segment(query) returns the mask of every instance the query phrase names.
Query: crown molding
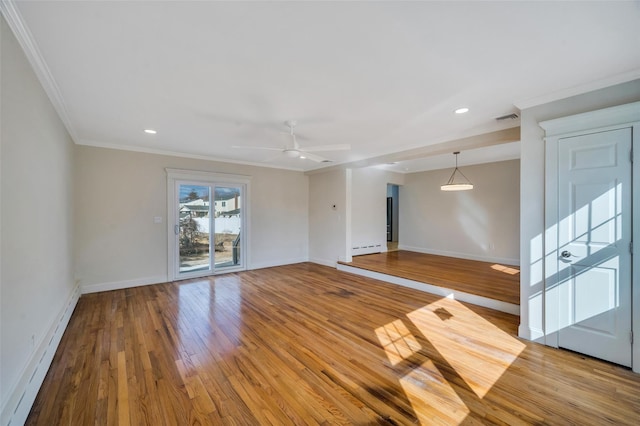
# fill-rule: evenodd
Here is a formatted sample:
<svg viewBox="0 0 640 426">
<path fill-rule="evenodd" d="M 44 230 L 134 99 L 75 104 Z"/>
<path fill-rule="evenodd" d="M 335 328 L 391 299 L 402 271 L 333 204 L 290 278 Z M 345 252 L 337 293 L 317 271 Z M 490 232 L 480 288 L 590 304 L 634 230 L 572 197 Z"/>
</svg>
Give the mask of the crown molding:
<svg viewBox="0 0 640 426">
<path fill-rule="evenodd" d="M 24 52 L 44 90 L 74 143 L 78 143 L 78 138 L 74 128 L 71 123 L 63 97 L 29 29 L 23 19 L 18 9 L 14 0 L 0 0 L 0 10 L 6 21 Z"/>
<path fill-rule="evenodd" d="M 602 79 L 564 89 L 533 98 L 525 99 L 514 102 L 514 105 L 521 110 L 527 109 L 556 101 L 602 89 L 635 80 L 640 78 L 640 69 L 634 69 L 634 70 Z"/>
<path fill-rule="evenodd" d="M 107 143 L 98 141 L 82 139 L 77 142 L 77 145 L 90 147 L 142 153 L 200 160 L 215 162 L 250 166 L 298 172 L 306 172 L 301 168 L 279 166 L 272 164 L 257 162 L 229 159 L 222 157 L 218 157 L 200 154 L 193 154 L 168 150 L 131 145 Z"/>
<path fill-rule="evenodd" d="M 547 137 L 566 134 L 581 131 L 586 131 L 599 129 L 612 126 L 629 125 L 640 122 L 640 102 L 634 102 L 617 106 L 550 120 L 540 122 L 539 126 L 543 128 Z"/>
</svg>

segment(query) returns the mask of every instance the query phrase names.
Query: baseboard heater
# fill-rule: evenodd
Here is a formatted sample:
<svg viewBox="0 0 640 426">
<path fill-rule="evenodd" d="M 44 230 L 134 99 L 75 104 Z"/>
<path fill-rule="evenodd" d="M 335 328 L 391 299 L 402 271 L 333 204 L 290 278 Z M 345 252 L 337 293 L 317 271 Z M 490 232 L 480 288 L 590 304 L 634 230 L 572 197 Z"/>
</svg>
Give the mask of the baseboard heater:
<svg viewBox="0 0 640 426">
<path fill-rule="evenodd" d="M 382 252 L 382 244 L 378 243 L 373 244 L 367 244 L 359 245 L 352 247 L 352 256 L 356 256 L 360 255 L 378 253 Z"/>
</svg>

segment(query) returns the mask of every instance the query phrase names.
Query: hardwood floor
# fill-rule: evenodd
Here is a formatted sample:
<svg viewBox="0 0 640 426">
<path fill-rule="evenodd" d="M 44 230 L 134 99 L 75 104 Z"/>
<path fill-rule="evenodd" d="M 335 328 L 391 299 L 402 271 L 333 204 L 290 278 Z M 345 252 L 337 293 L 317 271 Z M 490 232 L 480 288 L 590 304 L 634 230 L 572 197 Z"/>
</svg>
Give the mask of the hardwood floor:
<svg viewBox="0 0 640 426">
<path fill-rule="evenodd" d="M 352 263 L 340 262 L 342 264 L 446 288 L 460 291 L 518 305 L 520 304 L 519 273 L 519 267 L 420 253 L 402 250 L 390 252 L 358 256 L 353 257 Z"/>
<path fill-rule="evenodd" d="M 514 338 L 518 317 L 342 272 L 327 267 L 306 263 L 201 279 L 85 295 L 81 297 L 28 419 L 27 425 L 98 425 L 319 424 L 389 425 L 560 424 L 598 425 L 607 424 L 637 424 L 640 417 L 640 376 L 614 365 Z"/>
</svg>

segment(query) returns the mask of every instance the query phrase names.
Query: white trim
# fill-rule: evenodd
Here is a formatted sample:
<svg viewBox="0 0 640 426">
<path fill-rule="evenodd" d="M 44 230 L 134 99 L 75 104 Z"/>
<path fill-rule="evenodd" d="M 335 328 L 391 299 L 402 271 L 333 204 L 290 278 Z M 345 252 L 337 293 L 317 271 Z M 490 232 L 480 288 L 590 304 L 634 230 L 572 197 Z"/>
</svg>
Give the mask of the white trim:
<svg viewBox="0 0 640 426">
<path fill-rule="evenodd" d="M 521 324 L 518 329 L 518 336 L 524 339 L 544 344 L 544 331 L 540 329 L 528 327 Z"/>
<path fill-rule="evenodd" d="M 520 305 L 513 304 L 463 292 L 403 278 L 341 264 L 337 264 L 337 269 L 341 271 L 367 277 L 429 293 L 464 302 L 515 315 L 520 315 Z"/>
<path fill-rule="evenodd" d="M 170 177 L 169 169 L 166 169 L 167 175 L 167 209 L 166 213 L 167 221 L 167 277 L 175 277 L 176 264 L 176 255 L 175 251 L 176 239 L 175 228 L 177 220 L 176 215 L 177 214 L 175 206 L 176 194 L 176 179 Z"/>
<path fill-rule="evenodd" d="M 336 261 L 329 260 L 317 258 L 310 258 L 309 261 L 310 262 L 329 267 L 334 268 L 336 268 L 338 264 Z"/>
<path fill-rule="evenodd" d="M 215 162 L 244 165 L 274 169 L 289 170 L 293 171 L 304 172 L 305 170 L 300 168 L 288 167 L 259 162 L 244 161 L 217 157 L 208 155 L 187 153 L 161 149 L 123 144 L 118 144 L 82 139 L 77 142 L 78 145 L 117 150 L 143 153 L 184 158 L 203 160 Z"/>
<path fill-rule="evenodd" d="M 464 253 L 455 252 L 410 246 L 399 244 L 397 249 L 402 250 L 411 251 L 420 253 L 444 256 L 477 261 L 499 263 L 512 266 L 520 266 L 520 258 L 505 258 L 481 256 Z"/>
<path fill-rule="evenodd" d="M 353 219 L 352 210 L 352 204 L 353 194 L 352 196 L 353 187 L 352 183 L 353 179 L 353 173 L 351 168 L 345 170 L 345 209 L 344 213 L 345 219 L 345 244 L 344 259 L 340 255 L 339 260 L 347 262 L 352 262 L 352 223 Z"/>
<path fill-rule="evenodd" d="M 301 257 L 302 258 L 295 258 L 272 262 L 261 262 L 252 264 L 248 266 L 248 270 L 254 270 L 273 267 L 288 265 L 301 263 L 310 261 L 308 260 L 310 259 Z"/>
<path fill-rule="evenodd" d="M 52 323 L 48 330 L 32 353 L 17 381 L 9 392 L 7 398 L 2 407 L 1 420 L 2 425 L 15 425 L 24 424 L 46 375 L 65 330 L 80 297 L 80 289 L 76 283 L 63 307 Z"/>
<path fill-rule="evenodd" d="M 168 178 L 176 180 L 197 181 L 205 181 L 209 183 L 249 183 L 253 177 L 249 175 L 243 175 L 215 172 L 211 172 L 195 170 L 165 168 Z"/>
<path fill-rule="evenodd" d="M 168 282 L 167 276 L 161 275 L 162 276 L 146 277 L 121 281 L 109 282 L 83 285 L 81 286 L 82 294 L 86 294 L 100 292 L 123 289 L 136 287 L 156 284 Z"/>
<path fill-rule="evenodd" d="M 6 406 L 5 402 L 10 400 L 11 393 L 7 394 L 6 401 L 3 397 L 2 386 L 3 386 L 0 382 L 0 424 L 4 425 L 4 411 Z M 2 295 L 4 287 L 2 281 L 2 263 L 0 260 L 0 317 L 1 319 Z M 0 241 L 4 241 L 2 227 L 2 197 L 0 193 Z M 2 188 L 2 156 L 1 141 L 0 144 L 0 188 Z M 0 323 L 0 360 L 2 357 L 2 353 L 1 349 L 2 345 L 2 329 Z M 2 259 L 2 244 L 0 243 L 0 259 Z M 2 40 L 2 36 L 0 33 L 0 47 Z M 0 136 L 1 134 L 1 128 L 2 124 L 0 119 Z M 1 365 L 0 367 L 0 381 L 1 379 Z"/>
<path fill-rule="evenodd" d="M 598 110 L 540 122 L 539 124 L 545 131 L 546 137 L 561 135 L 566 137 L 573 136 L 568 133 L 577 132 L 583 134 L 587 133 L 591 130 L 605 131 L 609 128 L 640 121 L 640 102 L 636 102 Z"/>
<path fill-rule="evenodd" d="M 542 275 L 544 303 L 543 307 L 544 331 L 545 336 L 544 343 L 549 346 L 559 348 L 558 332 L 558 314 L 559 310 L 557 297 L 551 297 L 548 290 L 553 284 L 546 277 L 555 276 L 558 263 L 555 256 L 550 256 L 546 254 L 557 250 L 557 232 L 555 227 L 548 224 L 558 224 L 558 192 L 557 181 L 558 159 L 558 137 L 544 139 L 545 171 L 544 192 L 545 196 L 544 209 L 543 258 L 543 275 Z"/>
<path fill-rule="evenodd" d="M 545 95 L 527 99 L 518 100 L 513 104 L 521 110 L 528 109 L 537 106 L 579 95 L 635 80 L 640 78 L 640 69 L 636 69 L 631 71 L 569 88 L 550 93 Z"/>
<path fill-rule="evenodd" d="M 2 0 L 0 3 L 0 10 L 23 50 L 37 77 L 50 100 L 59 117 L 73 141 L 77 144 L 79 139 L 70 119 L 69 118 L 65 101 L 50 70 L 43 57 L 29 29 L 17 8 L 15 0 Z"/>
<path fill-rule="evenodd" d="M 640 373 L 640 250 L 637 248 L 640 243 L 640 223 L 634 223 L 637 221 L 632 219 L 632 242 L 636 247 L 632 256 L 632 328 L 636 336 L 632 345 L 632 368 L 634 372 Z M 632 147 L 634 154 L 632 166 L 632 192 L 633 196 L 632 205 L 632 218 L 640 217 L 640 185 L 640 155 L 635 151 L 640 150 L 640 143 L 635 141 L 640 135 L 640 124 L 634 124 L 632 131 Z"/>
</svg>

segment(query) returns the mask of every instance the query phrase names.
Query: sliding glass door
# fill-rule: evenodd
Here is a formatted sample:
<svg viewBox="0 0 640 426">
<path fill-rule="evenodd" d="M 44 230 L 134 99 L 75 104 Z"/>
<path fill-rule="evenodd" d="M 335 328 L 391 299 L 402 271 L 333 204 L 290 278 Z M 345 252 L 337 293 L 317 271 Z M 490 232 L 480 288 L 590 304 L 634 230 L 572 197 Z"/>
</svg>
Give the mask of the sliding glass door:
<svg viewBox="0 0 640 426">
<path fill-rule="evenodd" d="M 173 229 L 170 229 L 169 247 L 170 275 L 174 279 L 183 279 L 209 275 L 220 272 L 229 272 L 245 269 L 245 233 L 243 229 L 245 221 L 246 184 L 208 181 L 170 179 L 173 191 L 169 191 L 173 199 L 172 208 Z"/>
<path fill-rule="evenodd" d="M 185 274 L 200 272 L 208 272 L 212 271 L 211 231 L 211 214 L 210 210 L 211 187 L 197 184 L 179 183 L 178 188 L 179 198 L 177 207 L 179 220 L 178 231 L 177 235 L 179 248 L 179 274 Z"/>
<path fill-rule="evenodd" d="M 242 210 L 241 203 L 242 199 L 241 188 L 237 186 L 216 186 L 214 192 L 214 230 L 213 234 L 214 240 L 214 248 L 215 252 L 214 259 L 215 269 L 221 269 L 236 267 L 241 264 L 242 256 L 241 238 Z"/>
</svg>

